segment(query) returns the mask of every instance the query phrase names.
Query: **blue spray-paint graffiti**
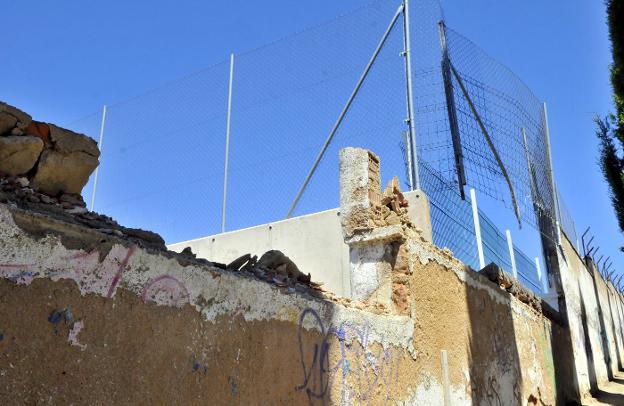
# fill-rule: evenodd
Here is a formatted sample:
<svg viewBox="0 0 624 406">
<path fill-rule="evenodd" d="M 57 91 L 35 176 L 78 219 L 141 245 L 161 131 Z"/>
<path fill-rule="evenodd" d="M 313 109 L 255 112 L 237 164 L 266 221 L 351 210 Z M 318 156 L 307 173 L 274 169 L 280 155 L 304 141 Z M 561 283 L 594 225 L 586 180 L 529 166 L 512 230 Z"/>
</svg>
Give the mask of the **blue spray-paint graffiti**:
<svg viewBox="0 0 624 406">
<path fill-rule="evenodd" d="M 238 390 L 239 390 L 237 381 L 235 377 L 229 376 L 228 379 L 228 381 L 230 385 L 232 395 L 236 396 L 238 394 Z"/>
<path fill-rule="evenodd" d="M 59 330 L 58 331 L 59 324 L 63 321 L 65 321 L 65 324 L 71 323 L 73 319 L 73 315 L 70 309 L 68 308 L 61 310 L 55 310 L 49 314 L 48 318 L 47 318 L 50 323 L 53 324 L 55 334 L 58 334 Z"/>
<path fill-rule="evenodd" d="M 192 371 L 197 373 L 201 373 L 205 375 L 206 375 L 209 369 L 207 363 L 203 363 L 199 360 L 193 356 L 192 358 L 191 356 L 191 361 Z"/>
<path fill-rule="evenodd" d="M 385 391 L 385 401 L 391 401 L 391 389 L 398 379 L 398 368 L 399 354 L 395 355 L 391 349 L 384 349 L 380 347 L 376 352 L 370 351 L 368 342 L 370 330 L 369 325 L 357 326 L 346 323 L 336 326 L 325 327 L 320 316 L 313 309 L 307 308 L 301 314 L 299 320 L 298 339 L 301 369 L 303 374 L 301 384 L 295 387 L 297 391 L 305 391 L 310 402 L 325 404 L 329 402 L 329 396 L 334 385 L 339 385 L 342 404 L 349 404 L 355 401 L 360 402 L 370 402 L 374 391 L 380 383 Z M 315 342 L 311 348 L 306 348 L 303 337 L 304 325 L 318 329 L 322 338 L 320 342 Z M 331 342 L 338 341 L 337 351 L 339 352 L 336 363 L 330 366 Z"/>
</svg>

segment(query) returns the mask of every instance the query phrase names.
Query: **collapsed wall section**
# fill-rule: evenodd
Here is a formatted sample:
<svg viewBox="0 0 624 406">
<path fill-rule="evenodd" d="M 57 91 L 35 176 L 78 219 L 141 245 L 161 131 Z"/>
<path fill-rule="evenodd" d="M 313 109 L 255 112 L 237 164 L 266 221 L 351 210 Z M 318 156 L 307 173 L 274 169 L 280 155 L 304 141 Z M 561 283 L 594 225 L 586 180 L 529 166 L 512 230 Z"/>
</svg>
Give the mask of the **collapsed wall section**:
<svg viewBox="0 0 624 406">
<path fill-rule="evenodd" d="M 0 101 L 0 176 L 5 175 L 16 177 L 23 177 L 28 180 L 34 190 L 43 194 L 55 196 L 61 194 L 79 195 L 94 169 L 98 166 L 100 153 L 97 145 L 94 140 L 82 134 L 75 133 L 52 124 L 35 121 L 27 114 L 20 110 Z M 34 193 L 35 199 L 39 196 Z"/>
</svg>

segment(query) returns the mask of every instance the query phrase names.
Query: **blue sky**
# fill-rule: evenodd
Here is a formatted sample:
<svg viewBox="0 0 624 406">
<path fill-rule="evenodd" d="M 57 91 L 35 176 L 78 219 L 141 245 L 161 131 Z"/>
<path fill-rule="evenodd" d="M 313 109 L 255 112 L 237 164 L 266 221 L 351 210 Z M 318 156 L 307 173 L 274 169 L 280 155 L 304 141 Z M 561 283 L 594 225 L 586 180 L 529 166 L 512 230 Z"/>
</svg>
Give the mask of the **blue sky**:
<svg viewBox="0 0 624 406">
<path fill-rule="evenodd" d="M 0 99 L 24 109 L 38 120 L 67 123 L 98 111 L 105 104 L 111 105 L 188 74 L 226 60 L 229 54 L 244 52 L 348 12 L 369 2 L 352 0 L 248 1 L 110 1 L 96 5 L 74 0 L 59 2 L 24 0 L 3 4 L 4 27 L 3 60 L 0 66 Z M 597 113 L 603 115 L 612 109 L 611 91 L 608 79 L 609 50 L 603 5 L 601 1 L 581 0 L 572 2 L 457 0 L 447 0 L 442 3 L 448 25 L 472 40 L 519 75 L 540 99 L 548 102 L 555 173 L 560 190 L 577 223 L 579 233 L 589 224 L 597 235 L 596 240 L 621 269 L 624 261 L 617 249 L 624 241 L 618 229 L 608 198 L 608 191 L 596 165 L 597 149 L 592 118 Z M 221 187 L 216 182 L 209 192 L 219 196 Z M 216 162 L 213 169 L 218 171 L 222 163 Z M 227 67 L 220 64 L 215 70 Z M 321 50 L 327 45 L 317 44 Z"/>
</svg>

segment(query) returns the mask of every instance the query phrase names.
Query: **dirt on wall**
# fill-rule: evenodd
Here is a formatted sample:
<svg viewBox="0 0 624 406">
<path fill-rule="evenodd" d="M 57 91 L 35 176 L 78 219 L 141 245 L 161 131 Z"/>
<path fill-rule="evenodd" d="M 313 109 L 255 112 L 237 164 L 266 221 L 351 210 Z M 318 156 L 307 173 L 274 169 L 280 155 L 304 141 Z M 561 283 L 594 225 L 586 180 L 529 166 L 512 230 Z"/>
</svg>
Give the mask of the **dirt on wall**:
<svg viewBox="0 0 624 406">
<path fill-rule="evenodd" d="M 119 288 L 113 300 L 91 294 L 82 297 L 73 280 L 34 279 L 30 285 L 18 285 L 6 279 L 0 280 L 0 395 L 7 403 L 68 404 L 278 404 L 355 404 L 364 403 L 379 404 L 419 399 L 413 392 L 439 386 L 442 379 L 440 350 L 448 350 L 450 379 L 454 397 L 506 405 L 509 393 L 523 403 L 537 401 L 553 405 L 552 377 L 546 372 L 538 385 L 523 380 L 519 374 L 529 369 L 551 371 L 549 322 L 529 308 L 520 303 L 513 304 L 510 295 L 477 275 L 469 275 L 471 281 L 463 282 L 454 271 L 431 261 L 426 265 L 418 266 L 411 283 L 415 299 L 414 355 L 404 348 L 367 343 L 367 326 L 338 322 L 327 326 L 313 309 L 304 309 L 293 317 L 298 323 L 279 321 L 245 321 L 244 311 L 209 322 L 189 304 L 181 308 L 158 306 L 145 302 L 133 292 Z M 301 327 L 312 322 L 322 333 Z M 441 401 L 440 393 L 433 391 L 433 399 Z"/>
<path fill-rule="evenodd" d="M 413 295 L 416 299 L 416 328 L 414 334 L 414 346 L 417 350 L 421 370 L 436 375 L 441 375 L 440 350 L 447 350 L 451 385 L 464 388 L 466 397 L 471 399 L 471 404 L 527 404 L 554 405 L 556 390 L 551 342 L 552 338 L 552 323 L 540 313 L 516 299 L 485 278 L 469 270 L 458 274 L 431 261 L 425 265 L 419 266 L 413 276 Z"/>
<path fill-rule="evenodd" d="M 410 235 L 393 266 L 402 278 L 394 281 L 408 291 L 400 293 L 402 307 L 371 312 L 365 304 L 297 291 L 201 263 L 183 263 L 161 252 L 150 252 L 139 247 L 114 244 L 102 257 L 95 251 L 68 249 L 58 235 L 30 236 L 6 212 L 0 226 L 6 249 L 0 253 L 0 398 L 7 404 L 326 404 L 441 404 L 447 395 L 453 404 L 554 404 L 549 320 L 485 278 L 467 269 L 450 254 Z M 449 386 L 445 385 L 440 351 L 448 351 Z"/>
<path fill-rule="evenodd" d="M 220 319 L 213 323 L 204 320 L 190 305 L 180 309 L 146 304 L 134 294 L 121 289 L 113 300 L 94 295 L 81 296 L 73 282 L 38 279 L 28 286 L 19 286 L 7 280 L 0 280 L 0 398 L 6 404 L 303 404 L 349 403 L 345 401 L 379 404 L 399 400 L 413 383 L 413 360 L 405 350 L 392 347 L 382 348 L 379 344 L 362 347 L 354 338 L 366 335 L 366 326 L 322 326 L 325 334 L 306 330 L 296 324 L 280 321 L 247 322 L 242 314 Z M 314 310 L 308 309 L 299 314 L 300 321 L 323 323 Z"/>
</svg>

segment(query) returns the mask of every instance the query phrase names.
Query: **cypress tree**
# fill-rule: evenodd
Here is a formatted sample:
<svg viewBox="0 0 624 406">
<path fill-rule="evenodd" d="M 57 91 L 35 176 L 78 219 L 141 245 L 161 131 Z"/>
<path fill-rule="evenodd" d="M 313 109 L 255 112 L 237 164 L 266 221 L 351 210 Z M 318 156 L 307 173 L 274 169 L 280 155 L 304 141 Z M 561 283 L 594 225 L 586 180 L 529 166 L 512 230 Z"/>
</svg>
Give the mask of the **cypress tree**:
<svg viewBox="0 0 624 406">
<path fill-rule="evenodd" d="M 606 0 L 607 15 L 613 62 L 610 68 L 610 77 L 613 90 L 613 96 L 615 108 L 615 113 L 603 118 L 596 118 L 597 129 L 596 133 L 600 141 L 599 163 L 604 177 L 610 188 L 610 197 L 618 222 L 620 230 L 624 233 L 624 160 L 622 152 L 624 151 L 624 0 Z"/>
</svg>

